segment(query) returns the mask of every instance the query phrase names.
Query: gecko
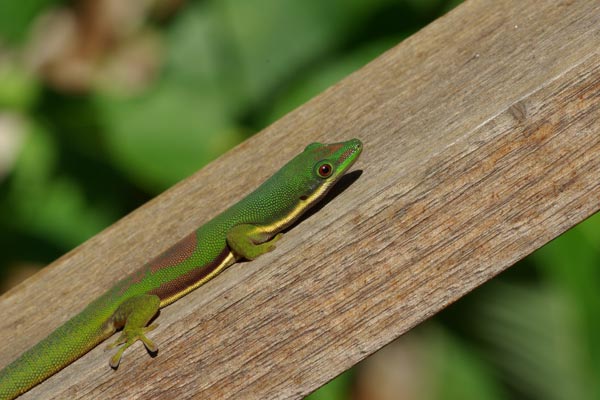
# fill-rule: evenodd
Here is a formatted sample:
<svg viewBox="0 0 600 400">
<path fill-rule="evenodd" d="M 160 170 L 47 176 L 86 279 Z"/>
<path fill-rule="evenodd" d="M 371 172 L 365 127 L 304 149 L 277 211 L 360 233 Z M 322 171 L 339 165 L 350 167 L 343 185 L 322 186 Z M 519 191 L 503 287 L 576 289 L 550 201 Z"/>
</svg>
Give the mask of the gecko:
<svg viewBox="0 0 600 400">
<path fill-rule="evenodd" d="M 250 194 L 203 225 L 133 273 L 117 282 L 114 286 L 65 323 L 0 371 L 0 400 L 14 399 L 67 366 L 113 335 L 117 330 L 121 330 L 120 336 L 108 348 L 118 348 L 108 362 L 113 369 L 117 368 L 126 349 L 139 340 L 151 354 L 156 354 L 159 348 L 146 334 L 157 326 L 152 322 L 159 310 L 174 302 L 213 278 L 227 267 L 242 259 L 251 260 L 275 249 L 275 243 L 282 238 L 282 232 L 322 198 L 353 164 L 362 151 L 363 144 L 358 138 L 343 142 L 328 144 L 312 143 Z"/>
</svg>

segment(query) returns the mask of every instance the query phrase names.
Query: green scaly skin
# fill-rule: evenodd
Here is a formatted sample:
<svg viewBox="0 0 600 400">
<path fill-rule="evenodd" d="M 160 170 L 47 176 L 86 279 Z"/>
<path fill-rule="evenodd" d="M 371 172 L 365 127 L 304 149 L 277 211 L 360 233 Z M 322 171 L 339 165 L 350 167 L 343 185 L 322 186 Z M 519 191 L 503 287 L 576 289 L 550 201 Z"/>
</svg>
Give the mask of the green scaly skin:
<svg viewBox="0 0 600 400">
<path fill-rule="evenodd" d="M 119 282 L 111 289 L 0 372 L 0 400 L 13 399 L 43 381 L 80 357 L 113 334 L 118 329 L 123 328 L 119 337 L 110 347 L 121 346 L 110 360 L 111 367 L 117 368 L 124 350 L 140 339 L 150 352 L 157 352 L 157 346 L 144 335 L 155 327 L 147 325 L 159 309 L 175 301 L 212 278 L 238 259 L 253 259 L 275 248 L 274 243 L 281 238 L 281 232 L 321 198 L 344 174 L 362 151 L 362 144 L 357 138 L 346 142 L 330 144 L 313 143 L 248 196 L 204 225 L 134 273 Z"/>
</svg>

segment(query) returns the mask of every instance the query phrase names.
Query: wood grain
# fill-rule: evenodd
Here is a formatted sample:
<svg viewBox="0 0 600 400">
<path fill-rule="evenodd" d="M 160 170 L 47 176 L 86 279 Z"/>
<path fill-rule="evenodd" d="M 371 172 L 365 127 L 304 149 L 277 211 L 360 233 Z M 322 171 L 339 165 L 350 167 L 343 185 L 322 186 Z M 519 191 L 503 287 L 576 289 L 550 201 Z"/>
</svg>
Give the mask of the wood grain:
<svg viewBox="0 0 600 400">
<path fill-rule="evenodd" d="M 108 368 L 109 354 L 100 346 L 26 395 L 22 399 L 224 398 L 239 399 L 296 399 L 305 395 L 599 209 L 600 193 L 600 3 L 589 1 L 499 1 L 471 0 L 398 45 L 382 56 L 68 254 L 0 299 L 0 367 L 6 364 L 81 309 L 112 284 L 245 195 L 312 140 L 334 141 L 355 137 L 363 139 L 366 148 L 355 168 L 364 173 L 321 209 L 288 232 L 276 251 L 251 262 L 235 264 L 210 283 L 163 310 L 152 338 L 160 345 L 159 355 L 153 359 L 137 344 L 128 352 L 118 372 Z"/>
</svg>

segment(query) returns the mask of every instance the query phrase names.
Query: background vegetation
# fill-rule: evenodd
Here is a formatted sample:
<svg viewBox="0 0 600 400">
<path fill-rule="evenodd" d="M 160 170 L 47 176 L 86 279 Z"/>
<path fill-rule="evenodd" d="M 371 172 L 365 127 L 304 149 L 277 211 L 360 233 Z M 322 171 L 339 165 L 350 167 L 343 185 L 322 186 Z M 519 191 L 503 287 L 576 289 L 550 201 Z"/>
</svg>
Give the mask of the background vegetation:
<svg viewBox="0 0 600 400">
<path fill-rule="evenodd" d="M 178 181 L 361 66 L 459 3 L 451 0 L 127 0 L 22 0 L 1 2 L 0 8 L 0 293 L 79 244 Z M 310 397 L 314 399 L 600 399 L 600 216 L 596 215 L 343 375 Z"/>
</svg>

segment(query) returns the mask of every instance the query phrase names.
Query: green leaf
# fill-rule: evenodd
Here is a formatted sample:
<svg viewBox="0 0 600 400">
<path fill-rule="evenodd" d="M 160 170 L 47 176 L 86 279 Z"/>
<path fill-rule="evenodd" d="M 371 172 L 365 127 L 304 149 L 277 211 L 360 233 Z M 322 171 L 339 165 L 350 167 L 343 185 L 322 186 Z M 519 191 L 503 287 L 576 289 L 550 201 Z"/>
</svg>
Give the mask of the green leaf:
<svg viewBox="0 0 600 400">
<path fill-rule="evenodd" d="M 441 327 L 432 323 L 428 325 L 421 331 L 422 337 L 426 342 L 425 349 L 429 355 L 427 372 L 428 376 L 423 377 L 434 390 L 433 399 L 440 400 L 498 400 L 506 398 L 504 391 L 495 378 L 493 370 L 473 347 L 455 337 Z"/>
<path fill-rule="evenodd" d="M 237 60 L 232 66 L 237 74 L 241 75 L 245 97 L 252 102 L 259 100 L 278 88 L 282 82 L 292 78 L 317 57 L 325 55 L 327 51 L 341 44 L 349 33 L 390 0 L 358 0 L 346 1 L 340 0 L 324 1 L 310 0 L 306 1 L 286 0 L 275 1 L 269 0 L 226 0 L 218 2 L 224 23 L 229 30 Z"/>
<path fill-rule="evenodd" d="M 10 42 L 17 42 L 25 39 L 34 18 L 50 5 L 62 3 L 62 0 L 22 0 L 18 1 L 6 0 L 0 1 L 0 43 L 4 40 Z"/>
<path fill-rule="evenodd" d="M 4 217 L 11 220 L 13 225 L 18 227 L 19 231 L 26 232 L 34 237 L 43 238 L 48 242 L 65 249 L 73 248 L 110 224 L 116 217 L 110 211 L 92 206 L 87 200 L 83 191 L 74 180 L 66 176 L 56 175 L 58 152 L 57 144 L 47 130 L 38 124 L 30 123 L 28 133 L 8 187 L 8 208 L 11 212 Z"/>
<path fill-rule="evenodd" d="M 477 298 L 477 306 L 470 316 L 478 322 L 475 326 L 477 336 L 483 343 L 482 349 L 490 361 L 513 389 L 522 396 L 550 400 L 564 400 L 594 398 L 594 384 L 589 375 L 586 361 L 589 349 L 580 336 L 581 332 L 575 305 L 564 291 L 554 287 L 508 284 L 501 284 L 497 282 L 486 286 Z"/>
<path fill-rule="evenodd" d="M 353 372 L 352 370 L 348 370 L 335 378 L 305 398 L 305 400 L 344 400 L 350 398 L 350 391 Z"/>
<path fill-rule="evenodd" d="M 191 174 L 213 159 L 239 142 L 242 137 L 240 132 L 227 117 L 221 104 L 198 92 L 163 83 L 153 90 L 142 96 L 132 99 L 126 99 L 103 96 L 97 97 L 97 103 L 105 124 L 104 134 L 108 148 L 116 163 L 134 179 L 137 184 L 151 191 L 158 191 L 166 188 Z"/>
<path fill-rule="evenodd" d="M 307 74 L 297 78 L 292 86 L 278 100 L 266 114 L 263 124 L 267 125 L 275 121 L 284 115 L 307 101 L 360 68 L 399 42 L 401 38 L 390 38 L 390 39 L 373 42 L 341 58 L 336 58 L 328 63 L 324 63 L 314 70 L 310 70 Z"/>
<path fill-rule="evenodd" d="M 38 97 L 40 89 L 39 84 L 36 78 L 25 71 L 23 67 L 10 60 L 0 60 L 0 108 L 7 108 L 23 110 L 29 108 L 34 104 Z"/>
</svg>

